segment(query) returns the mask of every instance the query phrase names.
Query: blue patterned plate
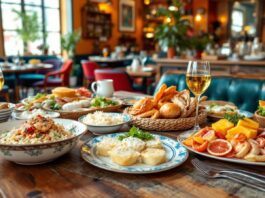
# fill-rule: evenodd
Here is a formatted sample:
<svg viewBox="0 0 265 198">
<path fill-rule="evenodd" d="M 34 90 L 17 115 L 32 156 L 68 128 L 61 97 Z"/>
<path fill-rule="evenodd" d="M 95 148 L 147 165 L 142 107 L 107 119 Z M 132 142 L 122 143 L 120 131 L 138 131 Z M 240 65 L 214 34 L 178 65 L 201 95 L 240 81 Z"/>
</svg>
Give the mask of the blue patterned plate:
<svg viewBox="0 0 265 198">
<path fill-rule="evenodd" d="M 81 155 L 84 160 L 93 165 L 100 168 L 111 171 L 115 172 L 135 174 L 144 174 L 160 172 L 168 170 L 176 167 L 180 165 L 186 161 L 188 157 L 188 150 L 175 140 L 164 136 L 152 134 L 156 137 L 160 139 L 163 144 L 165 150 L 167 154 L 167 162 L 156 166 L 152 166 L 143 164 L 138 164 L 131 166 L 121 166 L 116 164 L 112 162 L 110 158 L 98 156 L 96 153 L 96 144 L 101 141 L 105 137 L 110 137 L 114 138 L 125 133 L 117 133 L 113 134 L 110 134 L 102 136 L 91 138 L 85 143 L 83 145 L 81 149 Z"/>
</svg>

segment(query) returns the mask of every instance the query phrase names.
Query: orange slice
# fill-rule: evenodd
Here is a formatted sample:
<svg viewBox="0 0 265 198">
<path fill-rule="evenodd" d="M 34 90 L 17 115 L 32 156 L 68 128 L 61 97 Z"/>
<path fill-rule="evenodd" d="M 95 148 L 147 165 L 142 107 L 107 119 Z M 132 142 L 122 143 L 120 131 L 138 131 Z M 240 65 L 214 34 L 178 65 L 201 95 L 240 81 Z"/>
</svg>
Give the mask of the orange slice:
<svg viewBox="0 0 265 198">
<path fill-rule="evenodd" d="M 263 100 L 259 100 L 259 106 L 264 107 L 265 107 L 265 101 Z"/>
<path fill-rule="evenodd" d="M 216 156 L 223 156 L 228 154 L 232 149 L 232 145 L 228 141 L 221 139 L 217 139 L 212 141 L 208 144 L 207 150 L 209 154 Z"/>
</svg>

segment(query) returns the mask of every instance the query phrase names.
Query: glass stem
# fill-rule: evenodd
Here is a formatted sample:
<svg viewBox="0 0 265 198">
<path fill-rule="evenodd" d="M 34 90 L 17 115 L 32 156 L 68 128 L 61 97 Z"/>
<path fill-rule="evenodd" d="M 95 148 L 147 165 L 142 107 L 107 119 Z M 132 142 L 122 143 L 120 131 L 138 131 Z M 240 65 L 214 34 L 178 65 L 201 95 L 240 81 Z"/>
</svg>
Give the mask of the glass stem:
<svg viewBox="0 0 265 198">
<path fill-rule="evenodd" d="M 197 130 L 201 128 L 200 127 L 198 121 L 199 106 L 199 102 L 200 102 L 201 95 L 198 95 L 197 98 L 196 110 L 195 125 L 194 127 L 196 131 Z"/>
</svg>

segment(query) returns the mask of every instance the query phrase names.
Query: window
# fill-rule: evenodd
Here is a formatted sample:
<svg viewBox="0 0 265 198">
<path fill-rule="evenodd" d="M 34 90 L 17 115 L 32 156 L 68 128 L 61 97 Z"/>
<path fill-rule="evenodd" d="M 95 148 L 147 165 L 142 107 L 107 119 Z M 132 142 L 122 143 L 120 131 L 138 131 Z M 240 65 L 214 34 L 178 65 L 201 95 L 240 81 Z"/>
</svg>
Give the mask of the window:
<svg viewBox="0 0 265 198">
<path fill-rule="evenodd" d="M 239 10 L 233 10 L 232 15 L 232 31 L 237 32 L 238 32 L 242 31 L 244 23 L 244 18 L 243 11 Z"/>
<path fill-rule="evenodd" d="M 60 23 L 60 0 L 0 0 L 0 10 L 2 22 L 2 26 L 3 32 L 0 32 L 1 35 L 3 33 L 5 54 L 7 55 L 12 55 L 23 54 L 24 45 L 23 42 L 16 33 L 16 29 L 22 27 L 22 22 L 12 10 L 16 10 L 28 13 L 33 12 L 37 13 L 40 26 L 41 26 L 40 39 L 33 42 L 29 43 L 29 51 L 35 55 L 42 54 L 41 46 L 48 46 L 49 52 L 51 54 L 61 54 L 60 37 L 60 30 L 61 32 Z"/>
</svg>

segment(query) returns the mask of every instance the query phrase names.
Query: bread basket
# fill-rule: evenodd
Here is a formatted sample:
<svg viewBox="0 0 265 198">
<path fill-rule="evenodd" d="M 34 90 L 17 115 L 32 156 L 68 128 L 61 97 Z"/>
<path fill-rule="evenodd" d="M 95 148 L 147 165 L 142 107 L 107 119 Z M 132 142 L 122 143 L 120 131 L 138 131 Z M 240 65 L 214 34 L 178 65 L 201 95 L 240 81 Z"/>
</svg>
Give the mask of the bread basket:
<svg viewBox="0 0 265 198">
<path fill-rule="evenodd" d="M 132 119 L 131 124 L 142 129 L 150 131 L 173 131 L 186 130 L 192 128 L 195 124 L 195 117 L 180 118 L 174 119 L 157 119 L 145 118 L 141 118 L 134 116 L 132 116 Z M 200 111 L 199 113 L 198 120 L 199 124 L 206 122 L 207 116 L 207 112 L 205 111 Z M 124 110 L 127 114 L 129 112 L 129 108 L 128 108 Z"/>
</svg>

